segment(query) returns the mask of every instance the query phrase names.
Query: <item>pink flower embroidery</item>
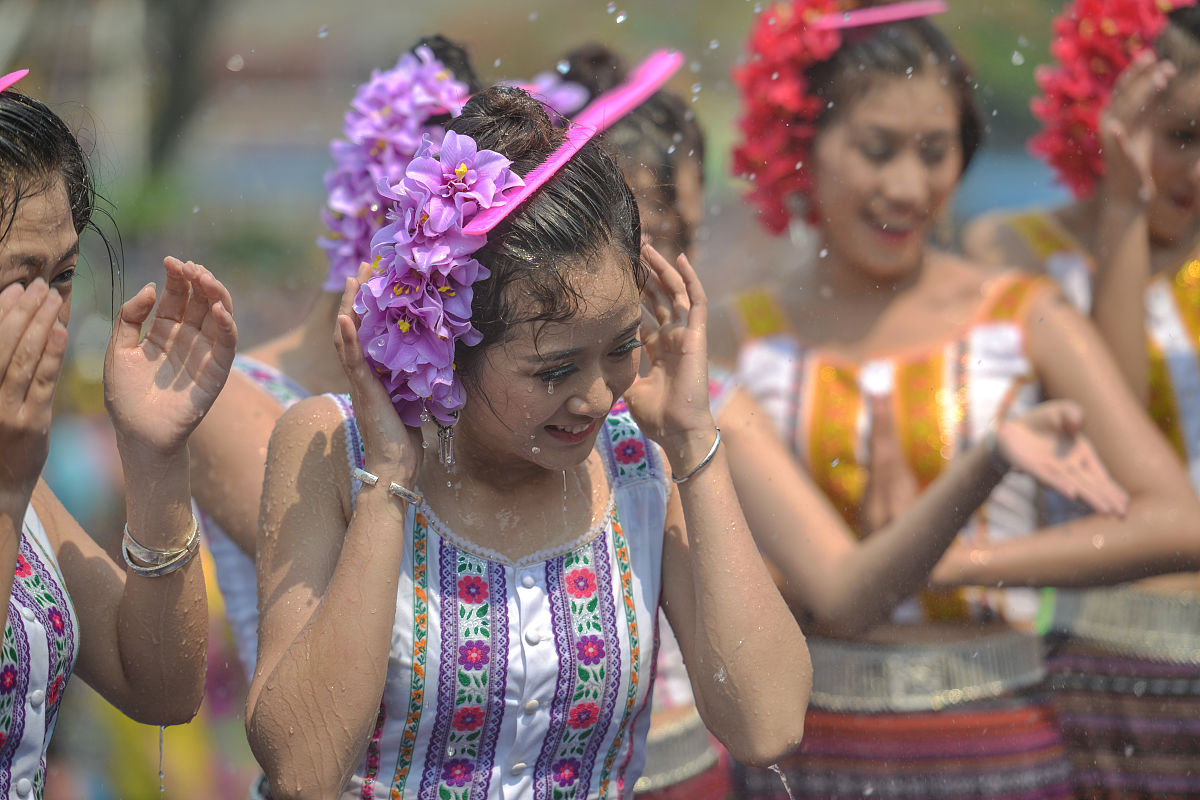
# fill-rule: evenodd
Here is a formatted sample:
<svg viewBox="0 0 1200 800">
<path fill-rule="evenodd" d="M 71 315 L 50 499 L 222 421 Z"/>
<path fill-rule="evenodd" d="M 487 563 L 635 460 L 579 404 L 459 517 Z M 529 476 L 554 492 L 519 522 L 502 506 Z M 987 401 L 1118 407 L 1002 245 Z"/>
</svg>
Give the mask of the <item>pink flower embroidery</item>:
<svg viewBox="0 0 1200 800">
<path fill-rule="evenodd" d="M 599 707 L 594 702 L 584 702 L 578 704 L 572 708 L 569 713 L 568 724 L 576 730 L 592 726 L 598 718 L 599 712 Z"/>
<path fill-rule="evenodd" d="M 32 572 L 32 568 L 27 561 L 22 555 L 18 554 L 17 559 L 17 563 L 15 573 L 19 578 L 26 578 L 30 576 Z"/>
<path fill-rule="evenodd" d="M 624 464 L 634 463 L 641 460 L 645 457 L 645 448 L 643 443 L 640 439 L 634 438 L 629 438 L 617 443 L 614 447 L 614 451 L 617 461 Z"/>
<path fill-rule="evenodd" d="M 586 567 L 572 571 L 566 575 L 566 587 L 569 594 L 578 599 L 584 599 L 592 596 L 596 589 L 596 584 L 594 572 Z"/>
<path fill-rule="evenodd" d="M 55 677 L 48 690 L 47 697 L 48 703 L 52 706 L 57 703 L 64 685 L 64 680 L 62 674 Z"/>
<path fill-rule="evenodd" d="M 12 692 L 16 685 L 17 681 L 17 672 L 16 667 L 10 664 L 5 666 L 0 672 L 0 693 L 8 694 Z"/>
<path fill-rule="evenodd" d="M 458 595 L 461 600 L 467 603 L 480 603 L 486 600 L 489 595 L 487 583 L 478 576 L 464 576 L 458 580 Z"/>
<path fill-rule="evenodd" d="M 64 619 L 60 611 L 56 608 L 52 607 L 49 611 L 48 614 L 51 624 L 55 632 L 60 635 L 63 633 L 65 626 Z"/>
<path fill-rule="evenodd" d="M 472 731 L 480 727 L 484 721 L 484 710 L 480 707 L 474 706 L 460 708 L 456 711 L 453 718 L 452 724 L 455 729 L 461 731 Z"/>
</svg>

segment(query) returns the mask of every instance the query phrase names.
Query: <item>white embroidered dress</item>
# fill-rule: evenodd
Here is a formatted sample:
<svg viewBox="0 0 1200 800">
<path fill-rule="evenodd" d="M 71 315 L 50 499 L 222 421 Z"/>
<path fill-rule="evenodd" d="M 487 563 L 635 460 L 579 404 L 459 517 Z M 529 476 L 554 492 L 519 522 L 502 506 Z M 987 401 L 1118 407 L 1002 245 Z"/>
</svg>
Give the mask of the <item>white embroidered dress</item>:
<svg viewBox="0 0 1200 800">
<path fill-rule="evenodd" d="M 78 652 L 78 622 L 45 529 L 30 504 L 24 516 L 13 584 L 0 656 L 0 796 L 22 800 L 43 797 L 47 749 L 55 725 L 59 704 Z"/>
<path fill-rule="evenodd" d="M 661 454 L 643 437 L 621 404 L 607 420 L 598 441 L 610 483 L 612 503 L 606 518 L 572 545 L 515 563 L 478 549 L 449 532 L 427 506 L 410 507 L 385 694 L 365 761 L 354 777 L 345 798 L 428 798 L 432 800 L 629 797 L 643 764 L 656 643 L 667 486 Z M 348 457 L 352 465 L 361 464 L 361 444 L 348 397 L 335 397 L 346 419 Z"/>
</svg>

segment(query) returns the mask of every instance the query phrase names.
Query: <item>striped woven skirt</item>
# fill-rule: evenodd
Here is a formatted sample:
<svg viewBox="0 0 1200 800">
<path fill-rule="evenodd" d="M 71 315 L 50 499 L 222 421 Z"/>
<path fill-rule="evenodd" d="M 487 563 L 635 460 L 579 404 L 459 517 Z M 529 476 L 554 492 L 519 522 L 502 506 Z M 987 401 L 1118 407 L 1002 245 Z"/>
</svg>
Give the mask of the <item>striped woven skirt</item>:
<svg viewBox="0 0 1200 800">
<path fill-rule="evenodd" d="M 999 637 L 990 645 L 972 641 L 960 655 L 947 648 L 884 650 L 882 656 L 871 656 L 872 646 L 863 646 L 861 658 L 846 644 L 836 644 L 832 655 L 825 640 L 809 640 L 814 657 L 814 695 L 806 720 L 803 743 L 794 755 L 769 770 L 734 765 L 735 794 L 740 797 L 777 800 L 792 798 L 884 798 L 900 800 L 1065 800 L 1072 797 L 1071 768 L 1048 695 L 1039 681 L 1043 673 L 1040 646 L 1035 637 Z M 845 684 L 843 676 L 862 673 L 885 688 L 893 709 L 834 711 L 829 706 L 865 703 L 870 692 L 832 694 L 821 691 L 820 661 L 829 661 L 824 673 Z M 916 705 L 917 689 L 936 689 L 924 710 L 894 710 Z M 981 682 L 970 679 L 970 670 L 979 666 L 978 675 L 997 678 Z"/>
<path fill-rule="evenodd" d="M 1048 658 L 1049 683 L 1054 690 L 1054 706 L 1075 771 L 1076 797 L 1103 800 L 1200 798 L 1200 650 L 1200 600 L 1121 590 L 1098 599 L 1092 592 L 1080 619 L 1074 623 L 1077 635 Z"/>
</svg>

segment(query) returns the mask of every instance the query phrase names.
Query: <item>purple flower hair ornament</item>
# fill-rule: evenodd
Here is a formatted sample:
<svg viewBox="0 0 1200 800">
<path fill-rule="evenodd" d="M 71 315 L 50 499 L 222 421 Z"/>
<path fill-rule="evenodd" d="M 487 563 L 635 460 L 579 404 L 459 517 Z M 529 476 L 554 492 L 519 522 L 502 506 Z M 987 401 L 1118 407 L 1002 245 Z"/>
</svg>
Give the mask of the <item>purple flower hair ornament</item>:
<svg viewBox="0 0 1200 800">
<path fill-rule="evenodd" d="M 429 120 L 443 114 L 458 115 L 469 96 L 467 85 L 456 80 L 451 71 L 435 58 L 429 47 L 418 47 L 415 53 L 405 53 L 391 70 L 373 72 L 370 80 L 359 88 L 344 119 L 342 139 L 332 141 L 330 148 L 335 167 L 325 177 L 327 204 L 321 215 L 329 234 L 317 240 L 330 260 L 329 272 L 323 287 L 327 292 L 343 289 L 346 277 L 355 275 L 361 262 L 370 260 L 371 237 L 386 223 L 387 198 L 378 192 L 379 183 L 402 175 L 426 137 L 437 143 L 443 135 L 443 129 Z"/>
<path fill-rule="evenodd" d="M 455 345 L 460 341 L 473 347 L 482 337 L 471 324 L 472 284 L 490 273 L 471 255 L 486 243 L 486 235 L 463 234 L 463 228 L 480 211 L 506 204 L 509 190 L 524 183 L 511 168 L 511 161 L 495 151 L 479 150 L 472 138 L 450 131 L 437 148 L 428 138 L 396 184 L 380 186 L 380 191 L 391 200 L 387 216 L 389 220 L 373 237 L 374 276 L 361 286 L 354 305 L 361 320 L 359 335 L 366 357 L 380 375 L 401 418 L 414 427 L 431 417 L 442 426 L 452 426 L 466 396 L 454 370 Z"/>
</svg>

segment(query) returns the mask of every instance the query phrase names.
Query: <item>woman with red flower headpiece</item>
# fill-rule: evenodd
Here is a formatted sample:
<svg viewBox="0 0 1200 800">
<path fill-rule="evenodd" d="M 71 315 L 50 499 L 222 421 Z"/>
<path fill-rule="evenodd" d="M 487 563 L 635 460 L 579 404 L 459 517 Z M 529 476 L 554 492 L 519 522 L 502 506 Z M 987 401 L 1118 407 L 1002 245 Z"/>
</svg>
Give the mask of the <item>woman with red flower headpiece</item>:
<svg viewBox="0 0 1200 800">
<path fill-rule="evenodd" d="M 1187 466 L 1193 488 L 1200 490 L 1200 137 L 1200 11 L 1192 0 L 1074 0 L 1055 21 L 1054 63 L 1037 71 L 1042 94 L 1032 105 L 1043 126 L 1030 148 L 1050 164 L 1077 199 L 1060 208 L 991 213 L 970 224 L 964 237 L 968 252 L 989 263 L 1027 267 L 1052 275 L 1082 312 L 1091 314 L 1130 387 Z M 1194 727 L 1200 711 L 1200 577 L 1192 573 L 1160 577 L 1118 591 L 1058 592 L 1054 627 L 1070 638 L 1050 662 L 1057 711 L 1073 755 L 1080 797 L 1200 796 L 1200 733 Z"/>
<path fill-rule="evenodd" d="M 888 551 L 898 590 L 885 577 L 863 595 L 893 613 L 884 624 L 828 625 L 813 597 L 839 574 L 764 545 L 784 576 L 784 595 L 826 638 L 810 638 L 814 684 L 803 745 L 782 768 L 793 797 L 1070 797 L 1071 769 L 1052 710 L 1040 684 L 1045 672 L 1040 639 L 1033 631 L 1041 586 L 1111 584 L 1200 563 L 1199 506 L 1166 443 L 1142 413 L 1090 325 L 1060 299 L 1049 280 L 1014 272 L 992 273 L 926 245 L 979 141 L 981 130 L 965 65 L 940 32 L 923 16 L 938 3 L 901 3 L 846 13 L 831 2 L 810 0 L 773 6 L 759 16 L 745 63 L 736 75 L 745 106 L 735 164 L 752 182 L 750 196 L 770 231 L 807 224 L 818 241 L 811 262 L 735 299 L 733 320 L 742 338 L 737 373 L 836 511 L 869 544 L 930 501 L 937 488 L 967 469 L 993 434 L 1002 440 L 1012 418 L 1047 394 L 1072 429 L 1081 427 L 1128 496 L 1127 514 L 1097 514 L 1040 531 L 1036 486 L 1025 474 L 959 484 L 964 529 L 933 571 L 927 588 L 906 601 L 901 594 L 929 543 L 917 537 Z M 770 771 L 738 770 L 744 795 L 783 798 L 785 789 Z M 768 491 L 741 494 L 749 523 L 768 512 L 795 517 Z M 1080 441 L 1062 450 L 1068 471 L 1093 468 L 1094 454 Z M 738 459 L 731 432 L 731 462 L 740 492 L 754 460 Z M 769 485 L 782 475 L 759 470 L 759 482 Z"/>
</svg>

